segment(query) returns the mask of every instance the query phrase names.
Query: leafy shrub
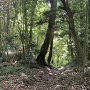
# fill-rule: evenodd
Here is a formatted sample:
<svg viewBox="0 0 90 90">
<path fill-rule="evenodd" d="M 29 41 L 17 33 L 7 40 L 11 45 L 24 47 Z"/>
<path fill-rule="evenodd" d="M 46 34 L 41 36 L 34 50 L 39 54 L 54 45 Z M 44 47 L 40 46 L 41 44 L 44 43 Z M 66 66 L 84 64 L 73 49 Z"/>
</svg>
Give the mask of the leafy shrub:
<svg viewBox="0 0 90 90">
<path fill-rule="evenodd" d="M 2 62 L 4 63 L 0 63 L 0 68 L 9 66 L 11 64 L 7 62 Z"/>
<path fill-rule="evenodd" d="M 2 90 L 2 84 L 0 82 L 0 90 Z"/>
<path fill-rule="evenodd" d="M 2 75 L 8 74 L 12 74 L 16 72 L 16 68 L 10 65 L 9 66 L 1 68 L 0 73 Z"/>
<path fill-rule="evenodd" d="M 5 76 L 0 76 L 0 81 L 2 81 L 4 77 Z"/>
</svg>

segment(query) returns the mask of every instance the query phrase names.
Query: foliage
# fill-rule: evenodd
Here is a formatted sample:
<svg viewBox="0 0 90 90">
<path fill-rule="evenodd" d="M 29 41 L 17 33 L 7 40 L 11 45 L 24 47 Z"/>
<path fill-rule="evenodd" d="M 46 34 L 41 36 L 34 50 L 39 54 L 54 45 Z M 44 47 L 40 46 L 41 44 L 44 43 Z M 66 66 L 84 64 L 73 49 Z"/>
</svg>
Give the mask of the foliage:
<svg viewBox="0 0 90 90">
<path fill-rule="evenodd" d="M 2 89 L 2 84 L 0 82 L 0 89 Z"/>
<path fill-rule="evenodd" d="M 90 0 L 0 0 L 0 90 L 20 90 L 18 89 L 25 90 L 58 90 L 81 90 L 85 89 L 86 90 L 90 90 Z M 38 62 L 44 63 L 42 67 Z"/>
<path fill-rule="evenodd" d="M 20 65 L 20 64 L 16 66 L 11 65 L 11 63 L 5 62 L 4 62 L 0 64 L 0 75 L 4 75 L 13 74 L 19 74 L 19 72 L 24 72 L 28 70 L 28 68 Z M 3 77 L 4 76 L 1 76 L 1 80 Z"/>
<path fill-rule="evenodd" d="M 30 0 L 26 0 L 25 2 L 21 0 L 10 0 L 8 1 L 4 0 L 0 2 L 0 45 L 0 56 L 5 56 L 3 55 L 11 49 L 14 50 L 17 54 L 19 51 L 23 53 L 22 54 L 23 58 L 31 58 L 29 57 L 28 57 L 30 53 L 28 52 L 32 51 L 32 55 L 35 59 L 40 52 L 40 49 L 45 38 L 47 27 L 48 29 L 48 21 L 50 16 L 54 16 L 55 14 L 55 13 L 50 10 L 50 2 L 45 0 L 35 0 L 37 1 Z M 57 2 L 56 15 L 56 17 L 54 29 L 54 37 L 53 42 L 54 40 L 53 51 L 52 60 L 51 64 L 56 67 L 58 67 L 64 65 L 69 61 L 75 58 L 77 58 L 77 55 L 75 45 L 73 38 L 73 37 L 69 28 L 68 21 L 69 23 L 69 18 L 66 11 L 61 9 L 63 9 L 63 7 L 62 0 L 58 0 Z M 78 1 L 74 0 L 68 1 L 71 11 L 72 11 L 75 25 L 75 29 L 79 40 L 81 45 L 83 45 L 84 50 L 85 48 L 86 56 L 86 60 L 88 56 L 89 57 L 88 53 L 89 53 L 87 49 L 88 49 L 89 45 L 88 44 L 88 33 L 87 33 L 89 29 L 86 27 L 89 27 L 89 19 L 87 14 L 89 13 L 88 7 L 89 7 L 86 1 L 86 0 L 81 1 L 81 0 Z M 23 56 L 27 51 L 28 55 Z M 26 9 L 26 15 L 24 11 L 24 10 Z M 32 42 L 31 39 L 31 33 L 32 35 Z M 48 49 L 48 53 L 49 55 L 49 51 Z M 72 55 L 71 53 L 73 53 L 73 57 Z M 24 6 L 25 4 L 25 8 Z M 26 34 L 27 32 L 27 36 Z M 9 47 L 11 48 L 8 48 Z"/>
</svg>

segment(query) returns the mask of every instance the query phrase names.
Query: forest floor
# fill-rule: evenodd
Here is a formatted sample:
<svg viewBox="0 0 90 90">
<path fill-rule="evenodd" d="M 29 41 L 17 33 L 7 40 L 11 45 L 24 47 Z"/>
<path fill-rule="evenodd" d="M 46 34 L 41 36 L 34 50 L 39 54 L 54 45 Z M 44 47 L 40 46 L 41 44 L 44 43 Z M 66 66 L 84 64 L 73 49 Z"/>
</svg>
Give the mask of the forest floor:
<svg viewBox="0 0 90 90">
<path fill-rule="evenodd" d="M 90 90 L 90 75 L 82 75 L 84 74 L 78 71 L 79 70 L 75 70 L 72 68 L 68 68 L 64 69 L 64 67 L 58 68 L 53 68 L 51 69 L 47 67 L 43 68 L 32 68 L 28 69 L 24 68 L 26 70 L 21 70 L 21 72 L 19 66 L 15 65 L 13 67 L 13 72 L 15 67 L 15 72 L 13 73 L 12 74 L 9 67 L 8 71 L 10 71 L 2 75 L 0 75 L 0 90 Z M 6 70 L 5 68 L 1 70 Z M 8 68 L 8 66 L 3 66 L 6 67 Z"/>
</svg>

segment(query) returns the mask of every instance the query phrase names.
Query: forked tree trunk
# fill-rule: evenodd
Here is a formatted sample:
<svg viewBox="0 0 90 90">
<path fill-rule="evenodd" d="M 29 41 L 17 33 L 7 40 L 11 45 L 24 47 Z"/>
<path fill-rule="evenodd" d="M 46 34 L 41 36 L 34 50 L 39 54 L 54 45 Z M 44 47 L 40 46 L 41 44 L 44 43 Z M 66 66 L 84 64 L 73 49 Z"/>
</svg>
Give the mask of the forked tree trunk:
<svg viewBox="0 0 90 90">
<path fill-rule="evenodd" d="M 56 3 L 54 3 L 58 0 L 50 0 L 51 8 L 51 12 L 54 14 L 49 17 L 48 25 L 48 29 L 47 30 L 45 39 L 40 51 L 40 52 L 36 60 L 38 64 L 43 65 L 43 66 L 47 65 L 45 59 L 45 57 L 47 53 L 50 43 L 52 38 L 53 30 L 55 23 L 55 16 L 56 18 L 55 13 Z M 51 57 L 51 56 L 50 55 L 50 57 Z"/>
<path fill-rule="evenodd" d="M 49 54 L 47 62 L 48 62 L 48 65 L 50 65 L 51 60 L 52 56 L 53 44 L 53 35 L 51 38 L 50 47 Z"/>
</svg>

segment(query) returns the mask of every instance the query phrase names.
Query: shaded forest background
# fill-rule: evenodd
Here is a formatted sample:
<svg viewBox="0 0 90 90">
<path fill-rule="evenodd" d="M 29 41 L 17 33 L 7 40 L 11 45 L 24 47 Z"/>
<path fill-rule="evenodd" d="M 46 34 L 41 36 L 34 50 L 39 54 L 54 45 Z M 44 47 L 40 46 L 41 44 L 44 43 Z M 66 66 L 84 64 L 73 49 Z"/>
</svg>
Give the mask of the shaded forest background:
<svg viewBox="0 0 90 90">
<path fill-rule="evenodd" d="M 0 0 L 0 90 L 90 90 L 90 0 Z"/>
</svg>

